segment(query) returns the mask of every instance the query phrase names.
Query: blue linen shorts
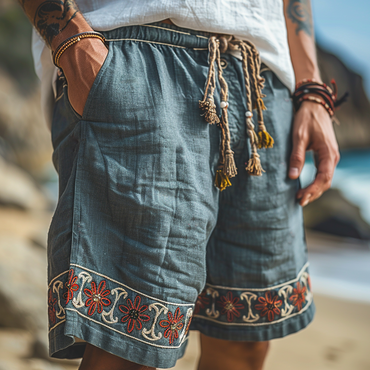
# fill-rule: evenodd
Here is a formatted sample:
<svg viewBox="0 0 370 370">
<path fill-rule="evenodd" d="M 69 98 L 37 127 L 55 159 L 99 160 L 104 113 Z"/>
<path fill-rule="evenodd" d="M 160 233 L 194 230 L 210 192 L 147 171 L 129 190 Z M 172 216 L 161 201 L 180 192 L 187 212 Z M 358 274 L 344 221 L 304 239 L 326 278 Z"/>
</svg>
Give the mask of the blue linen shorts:
<svg viewBox="0 0 370 370">
<path fill-rule="evenodd" d="M 300 185 L 298 180 L 289 180 L 287 172 L 292 145 L 291 135 L 293 110 L 289 91 L 267 67 L 260 72 L 265 79 L 265 125 L 275 141 L 274 148 L 260 150 L 261 162 L 266 172 L 260 177 L 249 176 L 244 168 L 251 151 L 245 125 L 246 99 L 241 60 L 229 54 L 221 54 L 224 77 L 229 87 L 229 122 L 232 148 L 239 174 L 231 180 L 232 186 L 221 192 L 213 185 L 219 159 L 220 129 L 205 122 L 198 105 L 203 96 L 208 69 L 208 34 L 158 23 L 148 25 L 124 27 L 104 33 L 109 42 L 109 52 L 91 90 L 81 118 L 69 104 L 66 84 L 55 104 L 52 127 L 53 162 L 59 175 L 59 200 L 50 227 L 48 239 L 48 299 L 50 355 L 59 358 L 77 358 L 83 355 L 85 342 L 75 341 L 75 337 L 130 361 L 148 366 L 166 368 L 173 367 L 185 350 L 189 328 L 215 338 L 238 341 L 266 341 L 299 331 L 310 323 L 315 311 L 310 285 L 302 212 L 294 196 Z M 215 103 L 220 110 L 220 96 L 216 88 Z"/>
</svg>

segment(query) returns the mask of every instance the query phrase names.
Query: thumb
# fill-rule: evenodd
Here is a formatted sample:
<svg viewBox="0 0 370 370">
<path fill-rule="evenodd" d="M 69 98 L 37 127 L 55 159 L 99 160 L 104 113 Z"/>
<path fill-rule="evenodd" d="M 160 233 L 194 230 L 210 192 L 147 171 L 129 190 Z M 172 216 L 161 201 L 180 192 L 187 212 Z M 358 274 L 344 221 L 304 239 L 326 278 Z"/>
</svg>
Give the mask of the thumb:
<svg viewBox="0 0 370 370">
<path fill-rule="evenodd" d="M 297 140 L 293 140 L 293 148 L 292 153 L 290 159 L 289 178 L 293 179 L 297 179 L 299 176 L 301 172 L 305 162 L 305 158 L 306 146 L 305 142 L 303 140 L 299 140 L 295 139 Z"/>
</svg>

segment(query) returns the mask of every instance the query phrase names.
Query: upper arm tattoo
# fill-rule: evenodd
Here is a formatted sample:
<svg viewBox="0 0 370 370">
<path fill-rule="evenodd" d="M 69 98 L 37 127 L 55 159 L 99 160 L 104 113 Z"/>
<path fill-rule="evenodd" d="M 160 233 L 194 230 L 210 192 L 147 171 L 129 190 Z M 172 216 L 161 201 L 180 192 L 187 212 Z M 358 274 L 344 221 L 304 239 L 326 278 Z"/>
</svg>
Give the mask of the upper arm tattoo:
<svg viewBox="0 0 370 370">
<path fill-rule="evenodd" d="M 288 16 L 292 21 L 293 23 L 297 24 L 296 33 L 297 35 L 301 31 L 305 32 L 308 36 L 313 36 L 313 28 L 311 8 L 309 0 L 289 0 L 286 10 Z"/>
</svg>

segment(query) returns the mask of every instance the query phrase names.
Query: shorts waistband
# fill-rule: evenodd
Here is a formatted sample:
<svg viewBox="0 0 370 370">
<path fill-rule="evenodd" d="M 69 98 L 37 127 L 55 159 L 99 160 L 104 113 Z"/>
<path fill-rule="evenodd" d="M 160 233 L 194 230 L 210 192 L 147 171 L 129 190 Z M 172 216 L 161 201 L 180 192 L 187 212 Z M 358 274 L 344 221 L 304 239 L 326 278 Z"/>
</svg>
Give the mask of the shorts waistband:
<svg viewBox="0 0 370 370">
<path fill-rule="evenodd" d="M 192 30 L 178 27 L 174 25 L 158 22 L 149 24 L 129 26 L 126 26 L 111 30 L 102 32 L 108 42 L 119 41 L 127 41 L 131 40 L 171 45 L 176 47 L 197 49 L 202 50 L 208 50 L 208 41 L 211 33 Z"/>
<path fill-rule="evenodd" d="M 246 130 L 250 140 L 251 154 L 245 169 L 251 176 L 261 176 L 264 171 L 261 164 L 260 157 L 257 150 L 264 148 L 272 148 L 274 141 L 266 129 L 263 117 L 263 112 L 266 108 L 263 101 L 264 94 L 262 92 L 264 81 L 260 74 L 261 64 L 259 53 L 256 48 L 251 42 L 238 39 L 231 35 L 214 34 L 184 29 L 171 24 L 159 22 L 143 25 L 122 27 L 103 33 L 108 43 L 115 41 L 133 41 L 164 45 L 181 48 L 190 48 L 194 50 L 208 50 L 208 70 L 203 99 L 198 102 L 206 123 L 219 125 L 221 131 L 220 158 L 214 184 L 222 191 L 232 184 L 229 179 L 237 175 L 237 170 L 231 144 L 227 109 L 229 105 L 228 98 L 228 85 L 223 75 L 220 54 L 237 50 L 241 53 L 244 83 L 246 90 Z M 219 108 L 215 105 L 214 95 L 215 91 L 219 86 L 221 102 Z M 258 129 L 256 131 L 253 121 L 253 109 L 257 112 Z M 219 116 L 218 110 L 222 110 Z"/>
</svg>

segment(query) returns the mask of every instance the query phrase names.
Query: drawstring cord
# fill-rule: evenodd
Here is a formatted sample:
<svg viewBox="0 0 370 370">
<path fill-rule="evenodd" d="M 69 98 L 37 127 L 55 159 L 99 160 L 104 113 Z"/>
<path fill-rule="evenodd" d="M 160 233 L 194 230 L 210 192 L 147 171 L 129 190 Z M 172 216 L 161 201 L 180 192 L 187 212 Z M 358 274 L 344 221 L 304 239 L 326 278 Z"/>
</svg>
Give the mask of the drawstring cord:
<svg viewBox="0 0 370 370">
<path fill-rule="evenodd" d="M 246 170 L 250 175 L 261 176 L 264 171 L 261 165 L 260 157 L 256 148 L 272 148 L 274 141 L 267 131 L 263 119 L 263 112 L 266 108 L 263 101 L 265 96 L 262 92 L 264 85 L 264 79 L 260 75 L 260 57 L 258 51 L 252 43 L 236 39 L 234 36 L 211 36 L 208 43 L 209 57 L 209 68 L 203 100 L 199 101 L 199 106 L 203 112 L 202 114 L 207 122 L 211 124 L 217 124 L 221 130 L 220 157 L 219 166 L 216 172 L 215 182 L 215 186 L 222 190 L 231 185 L 230 178 L 236 176 L 237 172 L 234 157 L 234 153 L 231 149 L 230 142 L 230 134 L 227 109 L 229 105 L 228 98 L 228 85 L 222 74 L 221 60 L 220 55 L 228 50 L 240 50 L 242 57 L 242 63 L 246 95 L 247 110 L 246 114 L 246 128 L 249 138 L 251 146 L 251 156 L 246 164 Z M 220 93 L 221 101 L 221 118 L 218 117 L 214 100 L 214 93 L 216 86 L 216 75 L 215 64 L 217 64 L 217 74 L 221 89 Z M 257 109 L 258 125 L 258 136 L 255 131 L 252 119 L 253 115 L 253 108 Z M 255 106 L 252 105 L 252 90 L 254 94 Z"/>
</svg>

